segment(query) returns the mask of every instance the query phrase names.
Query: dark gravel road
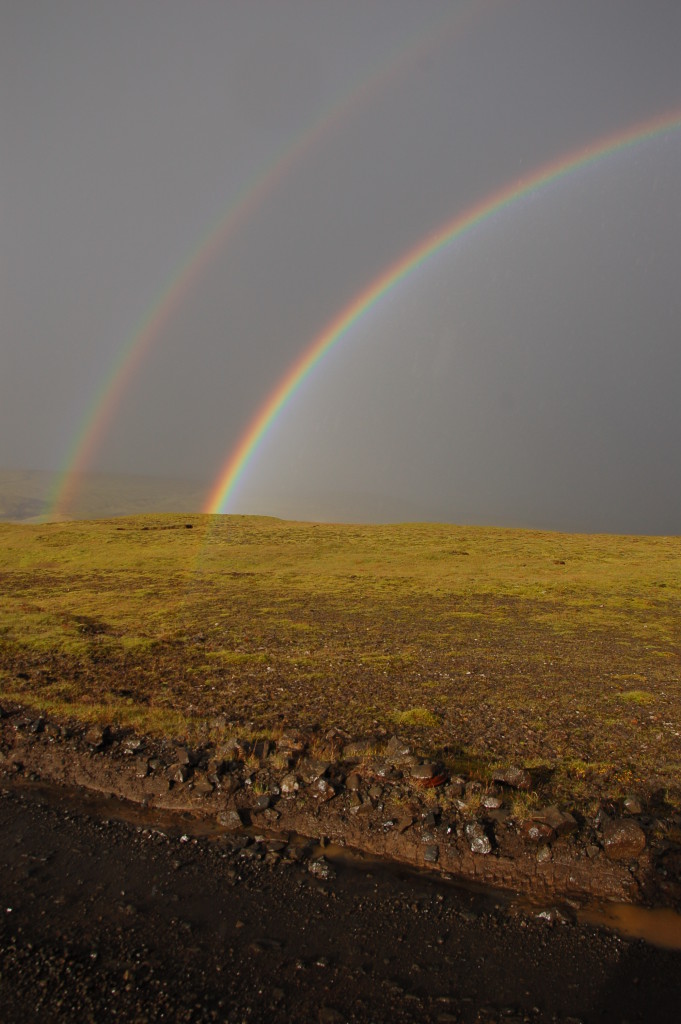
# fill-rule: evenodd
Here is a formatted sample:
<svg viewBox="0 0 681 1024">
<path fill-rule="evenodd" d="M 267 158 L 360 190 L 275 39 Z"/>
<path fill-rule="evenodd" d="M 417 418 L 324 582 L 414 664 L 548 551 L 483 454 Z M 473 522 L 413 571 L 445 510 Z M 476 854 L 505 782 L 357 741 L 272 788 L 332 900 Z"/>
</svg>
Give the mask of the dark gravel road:
<svg viewBox="0 0 681 1024">
<path fill-rule="evenodd" d="M 519 915 L 509 903 L 430 880 L 375 867 L 366 872 L 338 864 L 327 879 L 311 874 L 309 859 L 296 862 L 300 850 L 282 843 L 244 843 L 232 835 L 216 839 L 183 837 L 182 824 L 125 823 L 89 801 L 66 803 L 37 789 L 10 786 L 0 793 L 0 1020 L 5 1024 L 29 1022 L 143 1021 L 316 1022 L 499 1021 L 678 1022 L 681 1003 L 681 955 L 585 927 Z"/>
</svg>

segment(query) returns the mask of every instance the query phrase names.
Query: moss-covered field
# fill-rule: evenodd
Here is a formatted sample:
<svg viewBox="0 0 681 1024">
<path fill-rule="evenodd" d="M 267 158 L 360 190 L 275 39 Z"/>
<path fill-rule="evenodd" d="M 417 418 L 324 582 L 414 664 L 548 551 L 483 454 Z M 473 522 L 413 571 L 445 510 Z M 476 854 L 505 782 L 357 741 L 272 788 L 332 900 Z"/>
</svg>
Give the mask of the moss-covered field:
<svg viewBox="0 0 681 1024">
<path fill-rule="evenodd" d="M 38 526 L 0 525 L 0 699 L 17 701 L 62 717 L 115 721 L 158 733 L 187 735 L 222 711 L 251 733 L 275 733 L 284 727 L 338 727 L 358 736 L 387 730 L 483 772 L 492 766 L 519 763 L 551 772 L 557 791 L 579 799 L 663 787 L 676 802 L 681 791 L 681 538 L 589 536 L 439 525 L 362 526 L 301 524 L 263 518 L 162 515 Z"/>
</svg>

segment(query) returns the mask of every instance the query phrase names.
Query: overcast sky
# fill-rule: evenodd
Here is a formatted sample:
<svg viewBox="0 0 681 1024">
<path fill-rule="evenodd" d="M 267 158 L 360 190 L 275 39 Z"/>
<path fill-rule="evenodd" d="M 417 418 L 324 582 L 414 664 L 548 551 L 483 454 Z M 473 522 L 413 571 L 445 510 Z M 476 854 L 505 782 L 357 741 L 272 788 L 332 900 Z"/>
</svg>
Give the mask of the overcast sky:
<svg viewBox="0 0 681 1024">
<path fill-rule="evenodd" d="M 666 111 L 681 110 L 681 5 L 662 0 L 205 0 L 3 0 L 0 4 L 0 467 L 63 468 L 88 409 L 139 326 L 204 238 L 264 175 L 270 177 L 149 346 L 89 464 L 93 470 L 213 481 L 270 391 L 310 343 L 368 284 L 428 234 L 462 211 L 541 165 Z M 589 531 L 681 533 L 681 129 L 611 155 L 506 208 L 428 261 L 373 307 L 314 369 L 262 442 L 233 497 L 229 510 L 339 519 L 431 519 Z"/>
</svg>

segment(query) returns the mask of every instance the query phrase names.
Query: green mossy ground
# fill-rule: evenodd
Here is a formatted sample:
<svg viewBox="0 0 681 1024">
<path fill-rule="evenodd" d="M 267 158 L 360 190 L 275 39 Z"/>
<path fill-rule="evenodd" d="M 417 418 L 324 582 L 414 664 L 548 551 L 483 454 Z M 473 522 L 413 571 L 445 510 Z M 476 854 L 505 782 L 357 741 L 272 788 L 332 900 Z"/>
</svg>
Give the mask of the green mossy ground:
<svg viewBox="0 0 681 1024">
<path fill-rule="evenodd" d="M 0 525 L 0 699 L 15 700 L 63 717 L 117 721 L 157 733 L 184 734 L 220 711 L 262 733 L 317 724 L 363 735 L 382 727 L 479 771 L 517 762 L 551 772 L 558 792 L 581 799 L 660 786 L 672 792 L 681 784 L 681 538 L 590 536 L 440 525 L 355 526 L 293 523 L 265 518 L 160 515 L 36 526 Z"/>
</svg>

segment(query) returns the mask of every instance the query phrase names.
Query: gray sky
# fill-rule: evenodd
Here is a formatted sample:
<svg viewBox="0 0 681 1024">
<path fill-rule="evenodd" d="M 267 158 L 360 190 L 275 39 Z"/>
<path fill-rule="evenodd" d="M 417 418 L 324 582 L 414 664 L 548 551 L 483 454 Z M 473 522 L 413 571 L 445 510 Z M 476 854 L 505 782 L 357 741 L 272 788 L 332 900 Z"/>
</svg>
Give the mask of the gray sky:
<svg viewBox="0 0 681 1024">
<path fill-rule="evenodd" d="M 253 183 L 288 152 L 290 157 L 200 274 L 138 365 L 89 464 L 93 470 L 213 481 L 265 398 L 314 338 L 367 285 L 424 237 L 468 207 L 553 159 L 681 105 L 681 5 L 664 0 L 471 0 L 115 0 L 4 0 L 0 6 L 0 466 L 58 470 L 72 451 L 84 418 L 140 324 L 201 241 Z M 241 481 L 229 510 L 326 518 L 433 519 L 592 531 L 681 533 L 681 287 L 681 130 L 611 155 L 510 206 L 428 262 L 370 310 L 312 372 L 266 436 Z"/>
</svg>

